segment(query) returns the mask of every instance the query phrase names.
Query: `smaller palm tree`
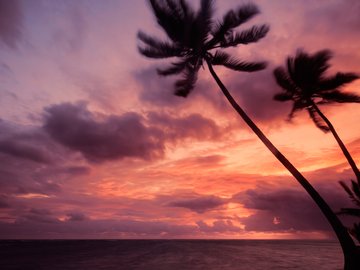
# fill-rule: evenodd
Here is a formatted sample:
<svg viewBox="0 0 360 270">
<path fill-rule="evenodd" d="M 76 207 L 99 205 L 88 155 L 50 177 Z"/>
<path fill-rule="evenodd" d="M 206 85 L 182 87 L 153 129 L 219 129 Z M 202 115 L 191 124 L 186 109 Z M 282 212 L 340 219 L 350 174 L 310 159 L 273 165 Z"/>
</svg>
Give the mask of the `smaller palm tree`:
<svg viewBox="0 0 360 270">
<path fill-rule="evenodd" d="M 319 108 L 319 105 L 325 105 L 335 103 L 360 103 L 360 96 L 353 93 L 343 92 L 341 88 L 359 78 L 358 74 L 352 73 L 345 73 L 339 72 L 331 76 L 324 76 L 330 66 L 329 61 L 333 54 L 328 50 L 323 50 L 311 55 L 299 50 L 295 57 L 287 57 L 286 67 L 279 67 L 274 70 L 274 75 L 278 84 L 283 91 L 275 95 L 274 99 L 280 101 L 293 101 L 293 106 L 288 119 L 292 119 L 297 111 L 305 109 L 318 128 L 325 132 L 330 131 L 335 138 L 358 180 L 360 183 L 360 172 L 349 152 L 337 133 L 334 127 L 328 119 Z"/>
<path fill-rule="evenodd" d="M 342 208 L 339 214 L 352 216 L 355 217 L 360 218 L 360 182 L 357 182 L 353 180 L 351 182 L 351 187 L 350 187 L 345 183 L 341 181 L 339 182 L 340 184 L 353 202 L 356 206 L 358 208 Z M 360 242 L 360 222 L 353 224 L 353 228 L 350 229 L 350 233 Z"/>
</svg>

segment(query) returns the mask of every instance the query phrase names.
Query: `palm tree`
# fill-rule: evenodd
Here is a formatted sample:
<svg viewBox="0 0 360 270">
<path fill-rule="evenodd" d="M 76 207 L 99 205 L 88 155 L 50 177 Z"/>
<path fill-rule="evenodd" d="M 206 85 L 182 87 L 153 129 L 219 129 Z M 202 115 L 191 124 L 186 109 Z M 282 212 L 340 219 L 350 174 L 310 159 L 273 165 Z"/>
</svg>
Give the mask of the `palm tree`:
<svg viewBox="0 0 360 270">
<path fill-rule="evenodd" d="M 158 69 L 158 73 L 163 76 L 172 75 L 181 75 L 180 79 L 175 82 L 175 94 L 186 98 L 194 88 L 199 70 L 205 62 L 214 79 L 230 104 L 258 137 L 273 154 L 288 170 L 306 190 L 319 207 L 328 220 L 336 234 L 343 249 L 345 260 L 345 269 L 355 269 L 360 263 L 354 255 L 356 247 L 346 229 L 338 218 L 325 201 L 304 177 L 269 140 L 237 103 L 215 72 L 213 65 L 221 65 L 236 71 L 254 72 L 266 68 L 266 62 L 248 62 L 234 58 L 221 49 L 257 42 L 265 36 L 269 30 L 269 25 L 254 26 L 248 29 L 238 32 L 234 30 L 260 12 L 256 5 L 252 4 L 241 5 L 237 10 L 229 10 L 219 22 L 213 23 L 212 17 L 213 13 L 213 0 L 201 0 L 200 9 L 196 12 L 189 6 L 185 0 L 149 0 L 150 4 L 158 23 L 168 36 L 168 40 L 164 41 L 140 31 L 137 36 L 141 43 L 139 47 L 140 53 L 147 57 L 159 59 L 164 58 L 177 58 L 168 68 Z"/>
<path fill-rule="evenodd" d="M 324 76 L 330 66 L 328 62 L 333 54 L 328 50 L 323 50 L 311 55 L 299 50 L 294 58 L 288 57 L 286 64 L 286 69 L 283 67 L 279 67 L 274 70 L 274 74 L 277 82 L 282 88 L 282 92 L 275 95 L 274 99 L 280 101 L 293 101 L 293 106 L 289 116 L 291 120 L 294 116 L 295 112 L 304 109 L 308 110 L 309 115 L 319 129 L 325 132 L 331 131 L 353 171 L 359 183 L 360 181 L 360 172 L 345 145 L 340 138 L 332 124 L 319 108 L 318 105 L 325 105 L 335 103 L 360 103 L 360 96 L 353 93 L 343 92 L 341 87 L 359 78 L 358 74 L 352 73 L 343 73 L 339 72 L 331 76 Z"/>
<path fill-rule="evenodd" d="M 357 182 L 353 180 L 351 182 L 351 188 L 347 186 L 344 182 L 340 181 L 340 184 L 349 196 L 350 198 L 357 207 L 358 208 L 342 208 L 339 214 L 353 216 L 359 218 L 360 218 L 360 182 Z M 354 223 L 352 229 L 351 227 L 350 232 L 360 243 L 360 223 Z"/>
</svg>

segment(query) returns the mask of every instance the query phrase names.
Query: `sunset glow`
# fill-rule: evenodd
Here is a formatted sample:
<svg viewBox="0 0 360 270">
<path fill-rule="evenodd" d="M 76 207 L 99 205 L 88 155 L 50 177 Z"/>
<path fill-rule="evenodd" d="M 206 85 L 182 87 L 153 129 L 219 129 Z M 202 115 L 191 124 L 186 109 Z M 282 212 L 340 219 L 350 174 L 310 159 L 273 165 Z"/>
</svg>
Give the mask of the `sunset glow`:
<svg viewBox="0 0 360 270">
<path fill-rule="evenodd" d="M 15 1 L 0 1 L 0 149 L 0 238 L 96 238 L 147 238 L 300 239 L 308 238 L 325 239 L 334 237 L 330 227 L 315 204 L 289 173 L 264 146 L 230 107 L 210 75 L 206 65 L 200 72 L 195 90 L 186 99 L 173 95 L 174 77 L 159 77 L 155 70 L 170 62 L 149 60 L 140 55 L 137 48 L 136 34 L 140 29 L 164 37 L 146 1 L 66 1 Z M 248 73 L 215 67 L 220 77 L 236 99 L 270 139 L 319 191 L 335 211 L 350 205 L 351 201 L 337 182 L 354 179 L 354 175 L 331 134 L 326 134 L 316 127 L 305 111 L 298 112 L 292 122 L 286 121 L 292 104 L 273 100 L 273 95 L 280 90 L 273 76 L 274 68 L 285 63 L 285 59 L 300 47 L 311 53 L 327 48 L 333 52 L 331 72 L 339 71 L 360 73 L 360 1 L 353 0 L 303 1 L 255 0 L 262 12 L 242 27 L 249 27 L 255 24 L 268 23 L 271 29 L 267 36 L 258 42 L 227 50 L 232 54 L 249 61 L 268 61 L 268 67 L 263 71 Z M 320 107 L 336 128 L 356 162 L 360 165 L 360 104 L 337 104 Z M 216 18 L 220 18 L 227 10 L 247 1 L 219 0 L 216 4 Z M 360 79 L 344 88 L 360 95 Z M 197 8 L 199 1 L 190 1 Z"/>
</svg>

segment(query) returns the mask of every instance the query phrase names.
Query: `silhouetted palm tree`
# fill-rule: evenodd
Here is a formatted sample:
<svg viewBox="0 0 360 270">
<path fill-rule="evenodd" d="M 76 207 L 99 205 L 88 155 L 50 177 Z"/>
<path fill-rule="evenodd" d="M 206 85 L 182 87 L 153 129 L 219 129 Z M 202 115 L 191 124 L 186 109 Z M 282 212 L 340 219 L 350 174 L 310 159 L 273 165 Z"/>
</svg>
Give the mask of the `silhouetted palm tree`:
<svg viewBox="0 0 360 270">
<path fill-rule="evenodd" d="M 349 152 L 337 133 L 334 127 L 328 119 L 317 106 L 335 103 L 360 103 L 360 96 L 353 93 L 347 93 L 342 91 L 341 87 L 359 78 L 357 74 L 351 73 L 343 73 L 339 72 L 331 76 L 324 76 L 330 66 L 328 62 L 333 54 L 328 50 L 323 50 L 311 55 L 299 50 L 294 58 L 290 56 L 287 60 L 286 67 L 279 67 L 274 70 L 274 73 L 277 83 L 282 87 L 283 91 L 275 95 L 274 99 L 280 101 L 293 101 L 293 106 L 289 116 L 290 119 L 294 117 L 294 113 L 305 108 L 317 127 L 326 132 L 330 131 L 332 133 L 356 176 L 357 180 L 360 181 L 360 172 Z"/>
<path fill-rule="evenodd" d="M 352 216 L 359 218 L 360 218 L 360 182 L 357 182 L 353 180 L 351 182 L 351 187 L 348 187 L 344 182 L 340 181 L 340 183 L 343 188 L 349 196 L 350 198 L 357 207 L 358 208 L 342 208 L 339 214 L 347 215 Z M 352 228 L 350 230 L 351 234 L 360 242 L 360 223 L 354 223 Z"/>
<path fill-rule="evenodd" d="M 356 269 L 352 266 L 357 263 L 354 258 L 355 246 L 346 229 L 332 210 L 317 192 L 303 176 L 268 139 L 237 103 L 214 71 L 213 65 L 222 65 L 233 70 L 251 72 L 263 69 L 267 65 L 263 62 L 246 62 L 232 57 L 221 49 L 256 42 L 265 36 L 270 28 L 266 25 L 255 26 L 237 33 L 235 29 L 259 13 L 257 6 L 250 4 L 243 5 L 237 9 L 228 11 L 220 22 L 214 23 L 212 19 L 213 7 L 211 0 L 202 0 L 199 11 L 195 12 L 184 0 L 148 0 L 159 24 L 163 29 L 169 38 L 166 42 L 140 31 L 137 36 L 142 43 L 139 47 L 140 53 L 151 58 L 178 58 L 167 68 L 158 70 L 159 75 L 174 75 L 179 74 L 183 77 L 175 82 L 175 95 L 186 97 L 194 88 L 199 70 L 205 62 L 211 74 L 227 99 L 240 116 L 273 154 L 289 171 L 305 189 L 317 204 L 327 218 L 334 230 L 340 242 L 344 252 L 346 269 Z"/>
</svg>

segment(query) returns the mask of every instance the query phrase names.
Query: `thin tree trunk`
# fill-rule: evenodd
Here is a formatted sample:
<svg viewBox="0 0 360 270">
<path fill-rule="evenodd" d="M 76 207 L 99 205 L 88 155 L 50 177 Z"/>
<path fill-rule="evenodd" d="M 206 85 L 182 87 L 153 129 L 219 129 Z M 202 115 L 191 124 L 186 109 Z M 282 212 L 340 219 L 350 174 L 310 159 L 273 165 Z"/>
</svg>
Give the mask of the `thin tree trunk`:
<svg viewBox="0 0 360 270">
<path fill-rule="evenodd" d="M 316 111 L 325 122 L 329 128 L 334 137 L 342 151 L 347 160 L 353 171 L 356 176 L 358 183 L 360 183 L 360 172 L 356 165 L 356 164 L 346 147 L 338 135 L 334 127 L 328 119 L 321 111 L 318 107 L 313 101 L 312 104 L 314 108 Z"/>
<path fill-rule="evenodd" d="M 320 195 L 305 178 L 289 161 L 269 140 L 263 133 L 236 102 L 215 72 L 209 60 L 206 61 L 210 72 L 213 77 L 227 99 L 231 105 L 237 112 L 240 116 L 258 137 L 273 154 L 283 165 L 296 179 L 308 193 L 318 206 L 332 227 L 340 243 L 344 254 L 345 268 L 347 270 L 356 270 L 360 263 L 353 254 L 356 252 L 356 247 L 346 228 L 343 225 L 339 219 Z"/>
</svg>

